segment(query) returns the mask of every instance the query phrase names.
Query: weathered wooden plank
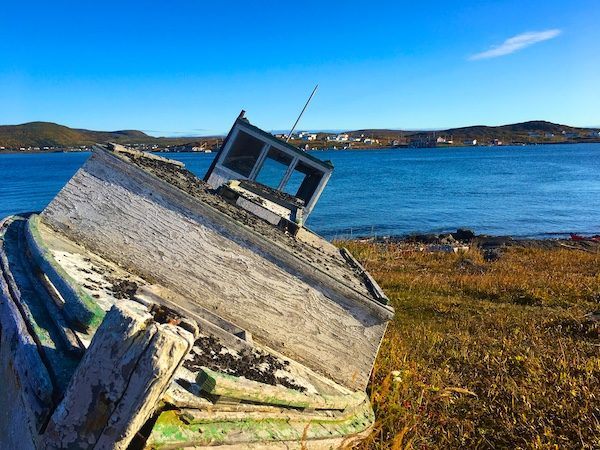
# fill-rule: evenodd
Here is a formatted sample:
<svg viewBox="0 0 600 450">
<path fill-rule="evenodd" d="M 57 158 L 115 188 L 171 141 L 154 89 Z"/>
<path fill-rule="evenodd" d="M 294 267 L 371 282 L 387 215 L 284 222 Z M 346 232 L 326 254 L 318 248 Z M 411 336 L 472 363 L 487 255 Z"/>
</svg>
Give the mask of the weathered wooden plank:
<svg viewBox="0 0 600 450">
<path fill-rule="evenodd" d="M 78 445 L 83 447 L 95 445 L 127 387 L 132 373 L 139 359 L 150 342 L 156 330 L 156 326 L 152 322 L 152 316 L 148 313 L 121 305 L 111 309 L 98 329 L 78 368 L 75 373 L 62 401 L 54 412 L 43 437 L 42 448 L 52 449 L 67 448 Z"/>
<path fill-rule="evenodd" d="M 162 284 L 252 333 L 255 340 L 291 358 L 352 389 L 365 389 L 373 362 L 391 312 L 375 301 L 370 300 L 324 274 L 316 261 L 300 263 L 300 258 L 264 240 L 199 200 L 112 155 L 95 154 L 43 212 L 43 220 L 59 231 L 84 244 L 99 254 Z"/>
<path fill-rule="evenodd" d="M 163 396 L 163 401 L 177 408 L 187 408 L 198 409 L 207 408 L 213 405 L 212 402 L 202 397 L 196 395 L 179 385 L 177 382 L 173 381 L 168 387 Z"/>
<path fill-rule="evenodd" d="M 299 422 L 340 420 L 354 414 L 354 410 L 346 411 L 333 411 L 329 410 L 325 411 L 318 410 L 304 411 L 294 408 L 247 404 L 233 405 L 220 405 L 217 407 L 202 409 L 202 410 L 190 408 L 180 409 L 178 413 L 179 417 L 188 424 L 193 424 L 217 422 L 241 422 L 245 420 L 255 420 L 259 421 L 276 420 L 296 421 Z"/>
<path fill-rule="evenodd" d="M 365 401 L 367 395 L 363 392 L 358 392 L 348 395 L 331 396 L 305 393 L 279 386 L 273 386 L 243 378 L 220 373 L 204 367 L 198 374 L 197 382 L 201 390 L 207 393 L 228 398 L 249 401 L 256 403 L 302 408 L 337 410 L 344 410 L 348 408 L 353 408 Z"/>
<path fill-rule="evenodd" d="M 305 441 L 284 441 L 253 443 L 242 443 L 218 445 L 218 450 L 322 450 L 351 449 L 370 434 L 370 429 L 346 438 L 341 437 L 335 438 L 327 438 Z M 194 445 L 185 447 L 177 446 L 161 446 L 160 450 L 210 450 L 215 448 L 211 445 Z"/>
<path fill-rule="evenodd" d="M 31 336 L 36 343 L 41 358 L 46 366 L 57 395 L 64 389 L 79 360 L 79 356 L 66 337 L 64 329 L 57 325 L 52 314 L 57 311 L 47 309 L 55 307 L 48 294 L 40 285 L 34 274 L 35 268 L 26 256 L 27 250 L 24 237 L 25 220 L 21 217 L 12 222 L 6 231 L 3 241 L 3 251 L 0 255 L 0 263 L 4 272 L 4 277 L 13 300 L 18 308 Z"/>
<path fill-rule="evenodd" d="M 218 338 L 225 345 L 229 348 L 238 351 L 249 350 L 253 350 L 251 334 L 220 317 L 203 307 L 199 304 L 173 292 L 167 293 L 164 288 L 155 285 L 139 287 L 135 297 L 147 302 L 149 301 L 166 306 L 176 311 L 186 317 L 195 320 L 201 332 L 208 335 L 211 334 Z"/>
<path fill-rule="evenodd" d="M 41 299 L 45 299 L 44 306 L 54 324 L 65 350 L 77 356 L 82 356 L 85 348 L 71 327 L 70 327 L 62 313 L 61 308 L 56 304 L 55 296 L 60 295 L 54 286 L 41 270 L 35 266 L 35 261 L 29 261 L 32 262 L 31 272 L 31 282 L 36 292 L 38 292 Z"/>
<path fill-rule="evenodd" d="M 300 417 L 296 420 L 289 418 L 272 418 L 265 420 L 259 415 L 255 416 L 251 414 L 236 421 L 232 416 L 220 421 L 207 422 L 203 421 L 188 423 L 189 416 L 183 415 L 176 411 L 164 411 L 159 417 L 147 442 L 149 448 L 167 449 L 172 448 L 188 448 L 208 446 L 239 446 L 231 448 L 243 448 L 255 444 L 260 448 L 267 448 L 272 443 L 286 443 L 292 448 L 301 448 L 303 444 L 315 443 L 322 439 L 340 438 L 349 440 L 360 437 L 371 428 L 374 417 L 369 403 L 365 402 L 351 414 L 336 418 L 316 420 Z"/>
<path fill-rule="evenodd" d="M 104 313 L 94 300 L 60 267 L 46 247 L 39 233 L 39 219 L 38 215 L 32 215 L 27 221 L 24 234 L 31 257 L 35 263 L 44 273 L 53 286 L 59 292 L 64 303 L 62 307 L 70 322 L 83 330 L 90 328 L 95 329 L 103 319 Z"/>
<path fill-rule="evenodd" d="M 351 266 L 355 268 L 364 279 L 366 285 L 376 298 L 382 303 L 387 305 L 389 302 L 389 300 L 377 282 L 373 278 L 365 269 L 359 261 L 357 261 L 348 249 L 344 247 L 339 250 L 341 254 L 348 262 Z"/>
<path fill-rule="evenodd" d="M 194 335 L 174 325 L 155 323 L 151 314 L 141 305 L 131 302 L 114 306 L 105 316 L 70 383 L 63 399 L 54 412 L 39 445 L 44 449 L 83 448 L 110 449 L 124 449 L 157 406 L 159 399 L 172 379 L 173 374 L 193 344 Z"/>
<path fill-rule="evenodd" d="M 32 433 L 40 430 L 47 418 L 53 406 L 52 396 L 53 388 L 48 371 L 40 356 L 36 342 L 30 333 L 18 307 L 13 299 L 5 278 L 4 270 L 0 269 L 0 351 L 3 385 L 1 389 L 9 393 L 12 385 L 14 389 L 6 399 L 9 403 L 0 405 L 3 413 L 10 413 L 22 403 L 24 411 L 18 410 L 16 415 L 23 414 L 27 419 L 22 425 L 22 433 L 27 434 L 28 428 Z M 3 230 L 8 221 L 2 221 L 0 225 L 0 236 Z M 3 245 L 0 245 L 0 254 L 5 258 Z M 15 430 L 9 432 L 14 435 Z"/>
<path fill-rule="evenodd" d="M 135 369 L 130 378 L 128 387 L 110 418 L 106 427 L 96 445 L 96 449 L 120 449 L 125 450 L 133 437 L 151 416 L 154 412 L 162 396 L 170 383 L 176 370 L 192 347 L 194 342 L 194 335 L 178 327 L 167 324 L 160 324 L 148 348 L 139 360 Z"/>
</svg>

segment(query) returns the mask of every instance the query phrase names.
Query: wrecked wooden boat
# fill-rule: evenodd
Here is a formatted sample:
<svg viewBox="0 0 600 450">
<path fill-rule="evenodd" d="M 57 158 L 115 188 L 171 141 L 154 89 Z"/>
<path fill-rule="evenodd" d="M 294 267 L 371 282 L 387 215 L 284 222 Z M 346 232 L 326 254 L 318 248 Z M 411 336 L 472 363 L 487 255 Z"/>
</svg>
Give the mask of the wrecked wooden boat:
<svg viewBox="0 0 600 450">
<path fill-rule="evenodd" d="M 95 145 L 91 157 L 41 213 L 14 215 L 0 223 L 0 369 L 2 374 L 0 432 L 3 448 L 35 449 L 184 448 L 337 448 L 354 443 L 369 433 L 374 417 L 366 390 L 375 357 L 393 311 L 380 287 L 346 249 L 340 250 L 304 226 L 334 167 L 254 127 L 240 114 L 203 181 L 178 162 L 114 145 Z M 271 185 L 264 184 L 265 171 L 271 171 Z"/>
</svg>

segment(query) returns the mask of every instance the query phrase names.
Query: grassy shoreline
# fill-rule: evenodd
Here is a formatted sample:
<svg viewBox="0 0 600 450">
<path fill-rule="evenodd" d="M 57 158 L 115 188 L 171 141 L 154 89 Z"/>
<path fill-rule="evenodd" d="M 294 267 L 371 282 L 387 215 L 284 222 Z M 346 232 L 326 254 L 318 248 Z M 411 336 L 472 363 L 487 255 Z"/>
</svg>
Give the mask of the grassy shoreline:
<svg viewBox="0 0 600 450">
<path fill-rule="evenodd" d="M 370 394 L 377 416 L 375 430 L 360 448 L 392 449 L 501 448 L 600 448 L 600 323 L 589 314 L 600 309 L 600 254 L 597 249 L 542 248 L 517 246 L 506 248 L 499 259 L 487 262 L 477 246 L 462 254 L 422 252 L 407 244 L 346 241 L 341 244 L 349 248 L 379 282 L 396 308 L 395 318 L 390 324 L 373 372 Z"/>
</svg>

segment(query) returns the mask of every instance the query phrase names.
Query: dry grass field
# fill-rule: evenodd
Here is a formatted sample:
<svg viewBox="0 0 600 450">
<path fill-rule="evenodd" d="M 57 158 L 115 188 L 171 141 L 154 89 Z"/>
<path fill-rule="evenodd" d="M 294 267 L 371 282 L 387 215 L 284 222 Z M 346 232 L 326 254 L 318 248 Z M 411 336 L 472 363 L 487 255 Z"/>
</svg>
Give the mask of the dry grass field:
<svg viewBox="0 0 600 450">
<path fill-rule="evenodd" d="M 386 291 L 396 310 L 395 318 L 390 324 L 374 369 L 370 393 L 377 417 L 375 430 L 360 448 L 367 449 L 543 448 L 600 448 L 600 323 L 588 314 L 600 310 L 600 253 L 577 250 L 509 247 L 497 261 L 485 262 L 480 251 L 473 249 L 464 254 L 430 253 L 415 251 L 402 244 L 343 242 L 366 267 Z"/>
</svg>

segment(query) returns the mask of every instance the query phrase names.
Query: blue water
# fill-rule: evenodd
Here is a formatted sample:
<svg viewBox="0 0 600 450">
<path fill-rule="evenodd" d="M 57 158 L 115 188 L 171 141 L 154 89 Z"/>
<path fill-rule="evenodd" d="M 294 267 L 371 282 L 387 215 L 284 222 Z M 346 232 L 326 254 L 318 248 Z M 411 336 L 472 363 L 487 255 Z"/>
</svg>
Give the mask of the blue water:
<svg viewBox="0 0 600 450">
<path fill-rule="evenodd" d="M 481 233 L 530 237 L 561 236 L 571 232 L 584 233 L 600 233 L 600 144 L 473 148 L 330 151 L 314 152 L 318 158 L 331 160 L 336 168 L 329 184 L 308 222 L 312 229 L 329 238 L 351 236 L 381 236 L 423 232 L 450 231 L 464 226 Z M 42 210 L 90 154 L 86 153 L 57 153 L 53 154 L 0 154 L 0 218 L 16 212 Z M 188 168 L 202 177 L 215 154 L 181 153 L 165 155 L 184 162 Z"/>
</svg>

